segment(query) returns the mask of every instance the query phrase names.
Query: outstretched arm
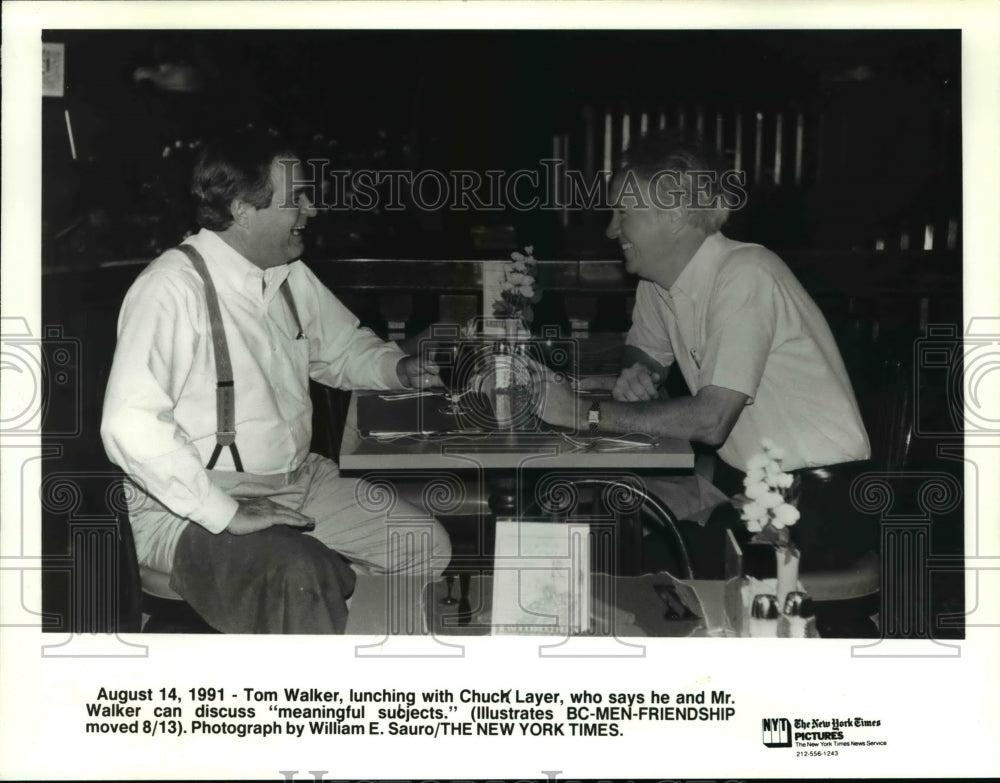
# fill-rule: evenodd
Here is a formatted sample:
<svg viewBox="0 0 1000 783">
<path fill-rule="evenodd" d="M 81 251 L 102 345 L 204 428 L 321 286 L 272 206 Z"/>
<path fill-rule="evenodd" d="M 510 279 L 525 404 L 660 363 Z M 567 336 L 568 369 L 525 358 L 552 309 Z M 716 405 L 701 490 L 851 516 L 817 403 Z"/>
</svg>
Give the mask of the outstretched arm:
<svg viewBox="0 0 1000 783">
<path fill-rule="evenodd" d="M 743 393 L 716 386 L 706 386 L 694 396 L 665 400 L 653 399 L 633 402 L 613 400 L 601 403 L 601 431 L 621 433 L 641 432 L 651 435 L 677 438 L 718 446 L 725 442 L 736 423 L 748 399 Z M 554 425 L 583 430 L 587 429 L 588 404 L 578 399 L 565 381 L 557 381 L 552 371 L 539 372 L 544 377 L 537 412 L 543 420 Z"/>
</svg>

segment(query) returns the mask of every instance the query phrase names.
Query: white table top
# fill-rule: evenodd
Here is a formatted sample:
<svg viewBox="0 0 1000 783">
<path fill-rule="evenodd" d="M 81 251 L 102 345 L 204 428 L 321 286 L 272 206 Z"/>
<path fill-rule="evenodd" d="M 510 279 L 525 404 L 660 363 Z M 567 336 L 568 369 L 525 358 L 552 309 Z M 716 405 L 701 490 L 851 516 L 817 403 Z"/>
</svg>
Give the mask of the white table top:
<svg viewBox="0 0 1000 783">
<path fill-rule="evenodd" d="M 622 447 L 616 444 L 600 443 L 585 449 L 577 448 L 555 433 L 493 433 L 485 435 L 414 436 L 385 441 L 362 437 L 357 430 L 357 392 L 351 398 L 339 463 L 342 470 L 405 470 L 474 468 L 497 469 L 646 469 L 691 471 L 694 466 L 694 455 L 689 442 L 662 437 L 654 446 Z M 577 440 L 585 440 L 590 437 L 582 434 Z"/>
</svg>

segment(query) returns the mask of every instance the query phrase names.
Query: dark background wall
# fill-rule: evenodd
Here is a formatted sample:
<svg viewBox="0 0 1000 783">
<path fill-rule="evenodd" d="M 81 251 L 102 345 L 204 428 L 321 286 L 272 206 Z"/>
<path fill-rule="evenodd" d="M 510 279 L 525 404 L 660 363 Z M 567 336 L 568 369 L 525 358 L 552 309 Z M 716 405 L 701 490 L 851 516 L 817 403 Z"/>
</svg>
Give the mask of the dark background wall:
<svg viewBox="0 0 1000 783">
<path fill-rule="evenodd" d="M 569 165 L 585 170 L 600 165 L 605 116 L 613 117 L 615 160 L 621 148 L 621 117 L 630 115 L 633 136 L 644 112 L 654 126 L 661 113 L 669 126 L 701 124 L 709 139 L 719 133 L 723 153 L 735 164 L 738 145 L 751 189 L 750 206 L 735 216 L 728 233 L 779 247 L 872 249 L 879 237 L 898 247 L 901 231 L 920 247 L 927 222 L 937 223 L 936 247 L 946 242 L 949 221 L 960 227 L 960 37 L 955 31 L 50 31 L 44 39 L 66 43 L 66 97 L 44 99 L 44 255 L 47 266 L 150 257 L 192 228 L 185 190 L 193 144 L 225 126 L 254 122 L 279 126 L 291 132 L 305 155 L 327 158 L 336 169 L 540 170 L 540 159 L 552 156 L 554 136 L 567 139 Z M 494 251 L 503 243 L 532 242 L 548 257 L 609 256 L 613 250 L 600 235 L 607 216 L 599 210 L 572 210 L 565 219 L 554 211 L 409 210 L 400 212 L 332 213 L 315 220 L 313 257 L 378 256 L 445 258 Z M 784 176 L 774 181 L 775 118 L 783 116 Z M 802 116 L 802 177 L 792 182 L 796 121 Z M 79 158 L 71 160 L 64 117 L 69 109 Z M 476 227 L 502 227 L 491 241 L 477 241 Z M 596 134 L 593 154 L 585 161 L 587 123 Z M 752 168 L 759 134 L 764 159 L 761 173 Z M 742 123 L 742 139 L 735 138 L 737 116 Z"/>
</svg>

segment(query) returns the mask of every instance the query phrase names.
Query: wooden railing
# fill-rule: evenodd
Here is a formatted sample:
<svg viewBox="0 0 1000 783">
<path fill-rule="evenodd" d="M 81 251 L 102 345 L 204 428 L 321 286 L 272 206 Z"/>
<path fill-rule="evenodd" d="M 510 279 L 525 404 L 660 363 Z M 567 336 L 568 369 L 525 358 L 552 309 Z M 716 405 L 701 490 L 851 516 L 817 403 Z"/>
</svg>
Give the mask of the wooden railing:
<svg viewBox="0 0 1000 783">
<path fill-rule="evenodd" d="M 785 260 L 831 319 L 854 317 L 866 319 L 877 333 L 892 330 L 922 331 L 928 323 L 961 322 L 962 281 L 960 256 L 950 251 L 869 251 L 852 253 L 811 251 L 785 254 Z M 481 289 L 484 261 L 421 261 L 352 259 L 313 264 L 312 269 L 363 319 L 379 329 L 414 334 L 436 320 L 462 320 L 482 312 Z M 628 329 L 637 279 L 627 274 L 621 262 L 609 260 L 539 261 L 539 276 L 544 294 L 538 308 L 538 321 L 569 330 L 611 331 Z"/>
<path fill-rule="evenodd" d="M 960 254 L 952 251 L 800 251 L 781 254 L 830 319 L 855 316 L 871 322 L 876 330 L 906 328 L 915 333 L 930 323 L 961 322 L 962 270 Z M 381 333 L 403 332 L 407 337 L 440 320 L 460 321 L 482 313 L 483 265 L 495 262 L 479 260 L 448 260 L 360 259 L 313 261 L 309 266 L 363 321 Z M 569 330 L 624 331 L 629 327 L 632 299 L 638 279 L 626 273 L 620 260 L 540 261 L 538 266 L 543 298 L 539 304 L 537 321 Z M 145 263 L 138 261 L 85 269 L 50 270 L 43 275 L 43 316 L 47 322 L 92 333 L 98 323 L 107 326 L 105 338 L 113 340 L 116 315 L 125 291 Z"/>
</svg>

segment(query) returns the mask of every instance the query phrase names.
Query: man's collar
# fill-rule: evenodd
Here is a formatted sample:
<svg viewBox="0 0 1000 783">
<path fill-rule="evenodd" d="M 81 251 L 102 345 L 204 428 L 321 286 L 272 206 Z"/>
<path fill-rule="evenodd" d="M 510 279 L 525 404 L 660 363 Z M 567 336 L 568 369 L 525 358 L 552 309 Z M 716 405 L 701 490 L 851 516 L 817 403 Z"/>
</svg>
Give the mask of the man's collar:
<svg viewBox="0 0 1000 783">
<path fill-rule="evenodd" d="M 288 275 L 288 265 L 284 264 L 264 270 L 255 265 L 231 246 L 216 232 L 204 228 L 196 235 L 186 240 L 202 253 L 212 272 L 213 278 L 217 286 L 223 285 L 242 293 L 262 290 L 261 280 L 266 281 L 268 289 L 275 289 Z"/>
<path fill-rule="evenodd" d="M 692 299 L 697 299 L 699 293 L 703 288 L 703 283 L 714 275 L 716 268 L 725 255 L 725 247 L 728 241 L 720 231 L 706 237 L 694 255 L 669 290 L 672 295 L 680 291 Z"/>
</svg>

